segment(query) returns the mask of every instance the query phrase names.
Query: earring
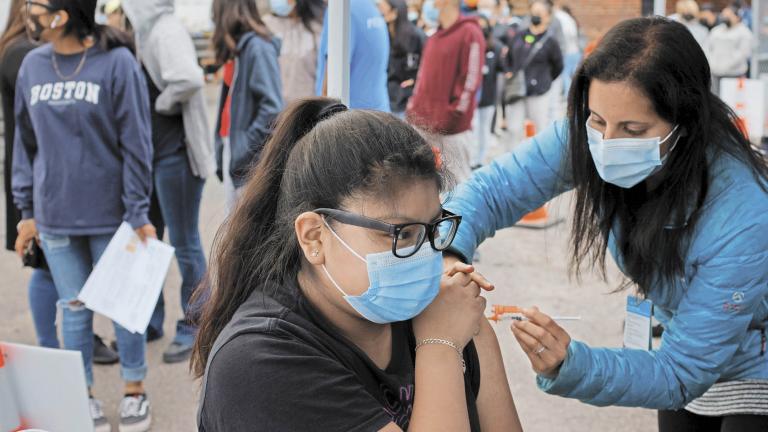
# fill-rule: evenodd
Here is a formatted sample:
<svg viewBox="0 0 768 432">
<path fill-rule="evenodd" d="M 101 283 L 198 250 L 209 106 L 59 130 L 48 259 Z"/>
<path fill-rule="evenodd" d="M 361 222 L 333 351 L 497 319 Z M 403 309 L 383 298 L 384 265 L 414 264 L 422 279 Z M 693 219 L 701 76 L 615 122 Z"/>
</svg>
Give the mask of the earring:
<svg viewBox="0 0 768 432">
<path fill-rule="evenodd" d="M 313 250 L 311 254 L 312 257 L 317 257 L 319 254 L 319 250 Z"/>
</svg>

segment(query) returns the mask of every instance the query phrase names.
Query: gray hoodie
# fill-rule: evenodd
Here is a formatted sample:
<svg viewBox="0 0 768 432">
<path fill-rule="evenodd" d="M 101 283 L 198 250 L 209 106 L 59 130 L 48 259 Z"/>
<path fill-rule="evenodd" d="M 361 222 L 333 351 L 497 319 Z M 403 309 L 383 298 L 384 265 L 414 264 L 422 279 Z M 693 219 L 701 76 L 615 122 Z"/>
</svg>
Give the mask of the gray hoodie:
<svg viewBox="0 0 768 432">
<path fill-rule="evenodd" d="M 125 0 L 122 6 L 136 33 L 136 40 L 140 58 L 154 84 L 161 92 L 155 103 L 155 109 L 158 113 L 169 115 L 182 113 L 184 121 L 184 129 L 190 166 L 195 176 L 205 178 L 213 172 L 215 168 L 213 147 L 203 91 L 204 83 L 203 73 L 198 63 L 193 41 L 181 22 L 174 14 L 174 0 Z"/>
</svg>

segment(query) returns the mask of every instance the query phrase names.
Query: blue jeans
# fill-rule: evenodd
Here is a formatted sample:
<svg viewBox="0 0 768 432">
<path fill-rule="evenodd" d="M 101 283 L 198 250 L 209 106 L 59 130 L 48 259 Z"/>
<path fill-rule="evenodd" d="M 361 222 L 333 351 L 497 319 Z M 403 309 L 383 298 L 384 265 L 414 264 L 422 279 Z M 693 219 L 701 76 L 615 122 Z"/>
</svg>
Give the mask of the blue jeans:
<svg viewBox="0 0 768 432">
<path fill-rule="evenodd" d="M 193 344 L 197 329 L 186 319 L 192 293 L 205 275 L 207 267 L 199 232 L 199 212 L 205 180 L 194 176 L 189 166 L 186 152 L 181 151 L 165 157 L 154 163 L 154 181 L 163 219 L 167 228 L 171 244 L 174 248 L 182 279 L 181 290 L 181 305 L 185 319 L 177 321 L 174 341 L 186 346 Z M 150 326 L 156 329 L 161 329 L 164 318 L 163 300 L 162 295 L 150 321 Z"/>
<path fill-rule="evenodd" d="M 40 233 L 41 243 L 57 289 L 63 312 L 62 324 L 64 348 L 81 352 L 84 364 L 87 384 L 90 388 L 93 384 L 92 360 L 94 339 L 93 332 L 93 312 L 86 308 L 77 300 L 77 296 L 84 285 L 94 266 L 103 253 L 113 235 L 75 236 L 65 236 Z M 145 359 L 145 335 L 132 333 L 116 323 L 114 325 L 118 348 L 120 353 L 121 375 L 125 381 L 141 381 L 145 378 L 147 370 Z"/>
<path fill-rule="evenodd" d="M 57 332 L 56 322 L 58 294 L 54 283 L 50 271 L 42 269 L 34 269 L 29 282 L 28 293 L 29 303 L 39 345 L 48 348 L 60 348 Z"/>
</svg>

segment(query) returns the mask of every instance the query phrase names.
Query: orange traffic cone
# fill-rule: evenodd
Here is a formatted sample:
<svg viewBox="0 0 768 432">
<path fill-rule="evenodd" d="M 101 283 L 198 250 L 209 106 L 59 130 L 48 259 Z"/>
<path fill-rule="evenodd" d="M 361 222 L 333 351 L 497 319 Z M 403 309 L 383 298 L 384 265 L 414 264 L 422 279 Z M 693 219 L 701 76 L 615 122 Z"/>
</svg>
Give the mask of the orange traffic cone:
<svg viewBox="0 0 768 432">
<path fill-rule="evenodd" d="M 550 223 L 548 211 L 546 205 L 526 215 L 518 222 L 517 226 L 527 228 L 541 229 L 550 227 L 559 223 L 563 220 L 558 220 Z M 527 119 L 524 123 L 525 137 L 528 138 L 535 136 L 536 132 L 536 125 L 531 121 Z"/>
</svg>

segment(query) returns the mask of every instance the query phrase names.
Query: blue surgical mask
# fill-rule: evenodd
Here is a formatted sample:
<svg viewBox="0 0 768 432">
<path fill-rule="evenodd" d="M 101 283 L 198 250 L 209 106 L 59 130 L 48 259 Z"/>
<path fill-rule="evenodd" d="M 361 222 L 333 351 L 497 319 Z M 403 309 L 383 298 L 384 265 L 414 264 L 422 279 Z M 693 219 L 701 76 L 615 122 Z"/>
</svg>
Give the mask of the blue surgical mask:
<svg viewBox="0 0 768 432">
<path fill-rule="evenodd" d="M 406 258 L 398 258 L 390 251 L 381 253 L 369 254 L 364 258 L 356 252 L 334 232 L 324 219 L 325 224 L 336 239 L 355 256 L 366 264 L 370 286 L 364 293 L 358 296 L 348 296 L 322 264 L 322 268 L 334 286 L 343 294 L 344 298 L 361 316 L 374 323 L 383 324 L 408 320 L 417 316 L 437 297 L 443 270 L 443 262 L 442 253 L 433 249 L 426 241 L 415 254 Z"/>
<path fill-rule="evenodd" d="M 484 8 L 482 9 L 478 9 L 478 13 L 479 15 L 484 17 L 487 19 L 491 19 L 493 16 L 493 10 Z"/>
<path fill-rule="evenodd" d="M 434 0 L 426 0 L 422 7 L 422 16 L 427 23 L 433 26 L 436 26 L 439 20 L 440 10 L 434 6 Z"/>
<path fill-rule="evenodd" d="M 676 125 L 664 139 L 659 137 L 649 138 L 629 138 L 605 139 L 601 133 L 593 128 L 587 123 L 586 125 L 589 147 L 595 166 L 601 178 L 608 183 L 624 188 L 630 188 L 645 180 L 660 169 L 677 143 L 677 139 L 663 158 L 660 157 L 660 146 L 670 138 L 678 128 Z"/>
<path fill-rule="evenodd" d="M 409 11 L 407 16 L 409 21 L 413 23 L 415 23 L 418 21 L 419 17 L 419 13 L 416 11 Z"/>
<path fill-rule="evenodd" d="M 287 0 L 270 0 L 270 6 L 273 13 L 278 16 L 282 17 L 286 17 L 290 15 L 294 8 L 294 5 L 289 4 Z"/>
</svg>

